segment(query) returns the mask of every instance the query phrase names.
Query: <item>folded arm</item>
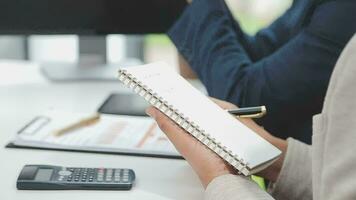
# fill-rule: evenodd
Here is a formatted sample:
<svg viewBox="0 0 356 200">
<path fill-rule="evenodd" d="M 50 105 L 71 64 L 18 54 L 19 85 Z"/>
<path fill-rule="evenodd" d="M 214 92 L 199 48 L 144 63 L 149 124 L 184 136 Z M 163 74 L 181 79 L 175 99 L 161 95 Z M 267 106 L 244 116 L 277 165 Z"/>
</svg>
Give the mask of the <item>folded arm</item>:
<svg viewBox="0 0 356 200">
<path fill-rule="evenodd" d="M 313 115 L 320 112 L 328 83 L 334 65 L 343 47 L 356 29 L 355 24 L 352 20 L 353 8 L 343 1 L 332 1 L 324 4 L 317 9 L 309 20 L 307 25 L 295 35 L 289 33 L 285 35 L 293 35 L 292 39 L 277 37 L 276 31 L 261 33 L 263 35 L 245 41 L 236 30 L 235 21 L 231 18 L 231 14 L 227 11 L 226 6 L 221 0 L 196 0 L 183 14 L 180 19 L 170 31 L 169 35 L 181 53 L 206 87 L 210 96 L 230 101 L 240 106 L 266 105 L 270 113 L 259 123 L 274 132 L 273 127 L 281 127 L 288 122 L 295 120 L 309 118 Z M 284 113 L 293 113 L 292 119 L 287 119 Z M 280 35 L 283 35 L 285 31 L 281 31 Z"/>
</svg>

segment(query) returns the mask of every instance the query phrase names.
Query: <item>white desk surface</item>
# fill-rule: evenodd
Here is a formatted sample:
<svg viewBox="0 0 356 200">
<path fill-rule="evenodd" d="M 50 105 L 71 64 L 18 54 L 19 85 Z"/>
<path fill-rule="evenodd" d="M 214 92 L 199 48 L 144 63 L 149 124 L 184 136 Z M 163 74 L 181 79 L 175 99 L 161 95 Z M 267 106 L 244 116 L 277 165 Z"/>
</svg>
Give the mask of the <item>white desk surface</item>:
<svg viewBox="0 0 356 200">
<path fill-rule="evenodd" d="M 121 199 L 125 200 L 138 199 L 150 200 L 183 199 L 203 199 L 203 189 L 196 175 L 184 160 L 114 155 L 39 150 L 17 149 L 10 149 L 4 147 L 22 126 L 36 115 L 49 108 L 61 109 L 66 111 L 93 112 L 111 92 L 128 92 L 117 82 L 88 82 L 54 83 L 48 81 L 42 77 L 38 65 L 25 62 L 13 61 L 0 61 L 0 187 L 0 200 L 42 200 L 71 199 L 82 200 Z M 123 167 L 135 169 L 137 178 L 136 183 L 131 191 L 21 191 L 16 189 L 16 180 L 20 171 L 25 164 L 48 164 L 64 166 L 85 167 Z"/>
</svg>

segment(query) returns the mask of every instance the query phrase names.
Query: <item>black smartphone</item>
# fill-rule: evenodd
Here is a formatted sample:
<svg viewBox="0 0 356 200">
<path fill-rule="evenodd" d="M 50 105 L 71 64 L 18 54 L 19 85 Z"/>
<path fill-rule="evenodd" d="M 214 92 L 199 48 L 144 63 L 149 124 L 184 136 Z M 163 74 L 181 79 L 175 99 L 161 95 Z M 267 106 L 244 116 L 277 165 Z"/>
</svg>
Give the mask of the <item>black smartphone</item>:
<svg viewBox="0 0 356 200">
<path fill-rule="evenodd" d="M 99 113 L 108 114 L 124 115 L 139 116 L 147 116 L 145 112 L 145 109 L 150 105 L 143 98 L 135 94 L 131 93 L 114 93 L 109 96 L 99 108 L 98 111 Z"/>
</svg>

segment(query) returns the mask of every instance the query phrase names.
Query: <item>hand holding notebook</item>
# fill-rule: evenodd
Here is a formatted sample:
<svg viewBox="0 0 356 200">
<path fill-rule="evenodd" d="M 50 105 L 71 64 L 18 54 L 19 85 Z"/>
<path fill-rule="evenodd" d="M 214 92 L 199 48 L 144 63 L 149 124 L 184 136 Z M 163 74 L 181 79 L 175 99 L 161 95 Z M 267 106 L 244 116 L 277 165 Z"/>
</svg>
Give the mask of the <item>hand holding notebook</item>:
<svg viewBox="0 0 356 200">
<path fill-rule="evenodd" d="M 241 123 L 201 93 L 192 87 L 189 83 L 163 63 L 155 63 L 147 65 L 119 70 L 119 80 L 129 87 L 166 115 L 183 129 L 190 134 L 240 172 L 245 175 L 253 174 L 265 168 L 278 158 L 281 152 L 275 147 Z"/>
<path fill-rule="evenodd" d="M 231 167 L 226 164 L 225 161 L 218 156 L 194 138 L 184 132 L 181 128 L 177 126 L 166 116 L 164 114 L 153 107 L 149 107 L 151 108 L 146 109 L 146 113 L 156 120 L 158 125 L 161 129 L 167 136 L 169 140 L 173 143 L 179 153 L 184 157 L 194 170 L 197 174 L 201 181 L 201 182 L 205 189 L 209 183 L 214 179 L 222 175 L 229 174 L 236 174 L 236 171 Z"/>
</svg>

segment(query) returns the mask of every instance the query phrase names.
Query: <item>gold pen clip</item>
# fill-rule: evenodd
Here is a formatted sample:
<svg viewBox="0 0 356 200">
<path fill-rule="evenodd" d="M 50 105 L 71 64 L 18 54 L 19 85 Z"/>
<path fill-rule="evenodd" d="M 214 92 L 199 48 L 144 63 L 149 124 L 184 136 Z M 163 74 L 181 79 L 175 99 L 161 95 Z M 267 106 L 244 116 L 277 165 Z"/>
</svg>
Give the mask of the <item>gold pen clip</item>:
<svg viewBox="0 0 356 200">
<path fill-rule="evenodd" d="M 243 118 L 260 118 L 264 116 L 265 114 L 266 116 L 267 110 L 265 106 L 263 106 L 261 107 L 261 111 L 260 113 L 245 115 L 236 116 L 236 117 Z"/>
</svg>

